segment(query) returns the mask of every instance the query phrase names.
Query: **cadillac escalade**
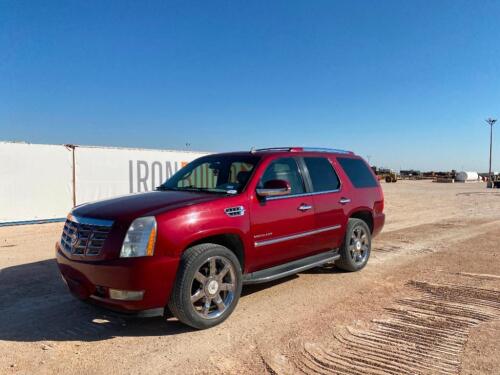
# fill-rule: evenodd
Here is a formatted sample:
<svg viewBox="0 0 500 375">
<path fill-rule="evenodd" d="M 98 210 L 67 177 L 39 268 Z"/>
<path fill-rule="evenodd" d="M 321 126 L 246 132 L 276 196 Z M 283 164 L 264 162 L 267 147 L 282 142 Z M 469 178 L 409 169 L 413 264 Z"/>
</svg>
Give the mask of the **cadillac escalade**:
<svg viewBox="0 0 500 375">
<path fill-rule="evenodd" d="M 345 271 L 359 271 L 366 265 L 370 256 L 372 238 L 381 231 L 385 221 L 383 193 L 378 181 L 366 162 L 352 152 L 332 149 L 286 147 L 207 155 L 189 163 L 152 192 L 134 194 L 77 206 L 68 215 L 60 241 L 56 245 L 56 258 L 61 273 L 71 292 L 79 298 L 125 313 L 139 313 L 143 315 L 172 314 L 184 323 L 198 329 L 209 328 L 223 321 L 235 310 L 243 285 L 267 282 L 329 263 Z"/>
</svg>

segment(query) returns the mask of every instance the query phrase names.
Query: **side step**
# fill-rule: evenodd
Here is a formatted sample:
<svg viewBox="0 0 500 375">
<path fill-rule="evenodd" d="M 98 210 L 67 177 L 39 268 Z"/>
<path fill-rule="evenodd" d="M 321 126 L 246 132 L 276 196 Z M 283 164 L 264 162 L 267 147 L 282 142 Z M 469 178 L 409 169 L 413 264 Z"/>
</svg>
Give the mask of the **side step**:
<svg viewBox="0 0 500 375">
<path fill-rule="evenodd" d="M 304 271 L 313 268 L 320 266 L 326 263 L 332 262 L 339 259 L 340 257 L 337 250 L 332 250 L 304 258 L 280 265 L 243 275 L 243 285 L 251 284 L 255 284 L 268 282 Z"/>
</svg>

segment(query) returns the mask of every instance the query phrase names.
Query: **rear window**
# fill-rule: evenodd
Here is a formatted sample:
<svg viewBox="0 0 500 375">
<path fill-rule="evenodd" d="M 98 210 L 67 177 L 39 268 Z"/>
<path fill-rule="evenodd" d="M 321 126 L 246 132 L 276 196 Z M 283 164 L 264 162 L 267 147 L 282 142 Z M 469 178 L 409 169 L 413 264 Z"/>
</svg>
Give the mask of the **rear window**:
<svg viewBox="0 0 500 375">
<path fill-rule="evenodd" d="M 338 190 L 340 186 L 339 180 L 329 160 L 325 158 L 315 157 L 305 157 L 304 161 L 308 169 L 311 180 L 313 187 L 313 192 L 320 192 Z"/>
<path fill-rule="evenodd" d="M 352 184 L 357 188 L 363 188 L 374 187 L 378 186 L 377 182 L 374 177 L 370 170 L 364 161 L 360 159 L 346 158 L 336 158 L 348 176 Z"/>
</svg>

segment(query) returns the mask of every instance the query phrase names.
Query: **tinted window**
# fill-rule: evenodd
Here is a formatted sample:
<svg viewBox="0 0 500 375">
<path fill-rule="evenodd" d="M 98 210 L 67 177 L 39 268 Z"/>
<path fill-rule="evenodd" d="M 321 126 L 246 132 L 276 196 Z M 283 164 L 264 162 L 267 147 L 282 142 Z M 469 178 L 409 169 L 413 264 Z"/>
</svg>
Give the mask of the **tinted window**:
<svg viewBox="0 0 500 375">
<path fill-rule="evenodd" d="M 211 193 L 228 193 L 241 192 L 244 188 L 249 180 L 252 171 L 259 160 L 258 157 L 242 155 L 219 154 L 206 156 L 193 161 L 181 169 L 162 185 L 157 189 L 160 190 L 170 189 L 175 190 L 189 190 L 201 191 Z"/>
<path fill-rule="evenodd" d="M 187 172 L 177 181 L 176 188 L 184 187 L 197 188 L 202 188 L 213 189 L 217 186 L 217 182 L 219 173 L 218 173 L 217 169 L 211 167 L 212 163 L 207 161 L 207 162 L 199 164 L 188 172 Z"/>
<path fill-rule="evenodd" d="M 348 176 L 353 185 L 357 188 L 375 187 L 378 186 L 377 182 L 368 167 L 364 161 L 360 159 L 344 158 L 336 158 Z"/>
<path fill-rule="evenodd" d="M 285 180 L 290 184 L 291 188 L 291 194 L 300 194 L 305 192 L 303 180 L 298 168 L 296 161 L 292 158 L 281 158 L 283 159 L 278 159 L 272 162 L 265 171 L 261 180 L 260 186 L 264 187 L 266 182 L 272 180 Z"/>
<path fill-rule="evenodd" d="M 332 166 L 329 160 L 325 158 L 313 157 L 305 157 L 304 160 L 308 170 L 311 180 L 313 187 L 313 192 L 318 192 L 335 190 L 339 189 L 340 185 L 339 179 Z"/>
<path fill-rule="evenodd" d="M 232 163 L 230 167 L 230 171 L 228 181 L 234 184 L 240 184 L 244 186 L 249 179 L 251 175 L 251 171 L 253 170 L 254 164 L 236 161 Z"/>
</svg>

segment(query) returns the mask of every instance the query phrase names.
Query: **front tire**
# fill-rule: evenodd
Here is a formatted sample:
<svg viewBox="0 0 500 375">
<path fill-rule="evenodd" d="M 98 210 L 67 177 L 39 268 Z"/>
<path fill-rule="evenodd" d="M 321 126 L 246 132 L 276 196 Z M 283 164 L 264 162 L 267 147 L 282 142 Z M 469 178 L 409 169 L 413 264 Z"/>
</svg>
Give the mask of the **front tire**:
<svg viewBox="0 0 500 375">
<path fill-rule="evenodd" d="M 206 329 L 221 323 L 232 313 L 240 297 L 242 286 L 242 273 L 241 266 L 235 254 L 226 247 L 216 244 L 207 243 L 194 246 L 186 250 L 182 256 L 175 285 L 168 305 L 169 311 L 182 322 L 196 329 Z"/>
<path fill-rule="evenodd" d="M 345 238 L 343 244 L 340 249 L 340 254 L 341 258 L 335 263 L 340 269 L 351 272 L 360 270 L 366 266 L 371 252 L 371 232 L 365 221 L 351 217 L 348 221 Z"/>
</svg>

